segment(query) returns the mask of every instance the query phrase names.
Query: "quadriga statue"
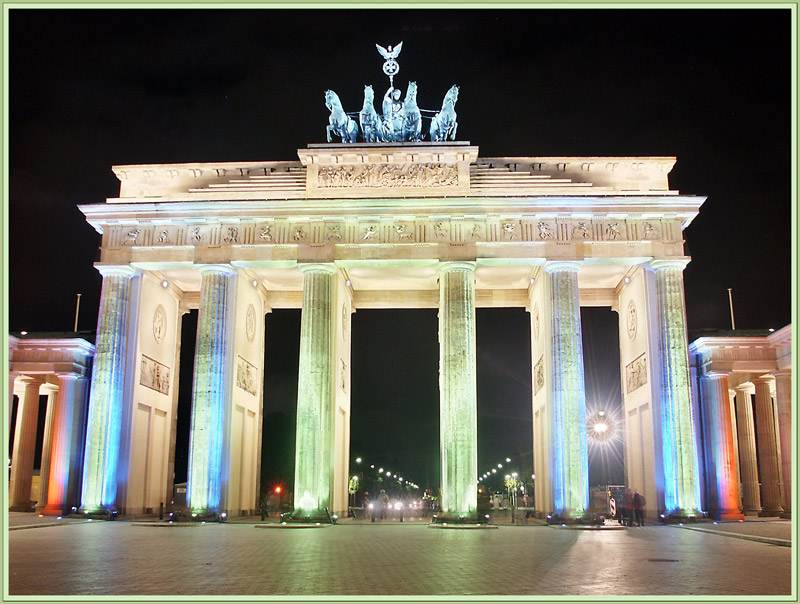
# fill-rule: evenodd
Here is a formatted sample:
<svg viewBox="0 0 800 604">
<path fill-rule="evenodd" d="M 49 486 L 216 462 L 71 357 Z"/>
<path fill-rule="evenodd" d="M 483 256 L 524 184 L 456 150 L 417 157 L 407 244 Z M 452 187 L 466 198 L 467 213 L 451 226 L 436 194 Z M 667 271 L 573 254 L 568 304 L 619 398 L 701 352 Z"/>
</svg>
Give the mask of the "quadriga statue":
<svg viewBox="0 0 800 604">
<path fill-rule="evenodd" d="M 355 143 L 357 138 L 358 130 L 358 126 L 355 121 L 348 116 L 344 110 L 337 94 L 331 90 L 325 92 L 326 106 L 330 111 L 329 124 L 327 128 L 327 141 L 332 143 L 332 133 L 341 137 L 343 143 Z"/>
<path fill-rule="evenodd" d="M 454 85 L 447 92 L 444 99 L 441 111 L 437 113 L 431 121 L 430 132 L 430 141 L 436 141 L 455 140 L 457 127 L 456 113 L 454 108 L 458 98 L 459 87 Z"/>
</svg>

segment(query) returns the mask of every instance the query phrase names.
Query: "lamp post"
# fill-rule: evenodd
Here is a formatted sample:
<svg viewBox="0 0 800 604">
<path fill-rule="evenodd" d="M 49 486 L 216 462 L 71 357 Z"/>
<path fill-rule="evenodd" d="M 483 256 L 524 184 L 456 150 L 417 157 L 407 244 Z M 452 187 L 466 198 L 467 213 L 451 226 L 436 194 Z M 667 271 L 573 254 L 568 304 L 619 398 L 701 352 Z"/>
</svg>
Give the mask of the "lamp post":
<svg viewBox="0 0 800 604">
<path fill-rule="evenodd" d="M 615 427 L 613 419 L 603 410 L 599 410 L 593 415 L 587 419 L 587 435 L 592 443 L 602 447 L 608 444 L 614 435 Z M 609 512 L 606 451 L 601 447 L 601 463 L 603 474 L 603 479 L 604 491 L 606 499 L 606 512 Z"/>
</svg>

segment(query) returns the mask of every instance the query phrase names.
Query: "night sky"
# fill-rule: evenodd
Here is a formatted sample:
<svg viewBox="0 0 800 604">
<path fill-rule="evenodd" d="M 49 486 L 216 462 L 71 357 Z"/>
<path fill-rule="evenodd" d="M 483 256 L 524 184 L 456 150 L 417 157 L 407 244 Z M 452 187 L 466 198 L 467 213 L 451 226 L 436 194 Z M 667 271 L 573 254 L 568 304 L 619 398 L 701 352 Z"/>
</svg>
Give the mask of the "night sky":
<svg viewBox="0 0 800 604">
<path fill-rule="evenodd" d="M 325 141 L 324 90 L 335 89 L 348 112 L 361 109 L 364 84 L 373 84 L 379 97 L 388 84 L 375 45 L 403 44 L 397 88 L 416 80 L 422 109 L 438 109 L 449 86 L 459 84 L 458 138 L 479 146 L 481 157 L 555 155 L 677 156 L 670 188 L 709 198 L 684 234 L 692 261 L 685 272 L 688 328 L 730 328 L 727 288 L 732 288 L 738 329 L 780 328 L 791 321 L 791 265 L 790 14 L 788 10 L 274 10 L 11 10 L 10 14 L 9 62 L 8 331 L 71 331 L 77 293 L 82 293 L 79 331 L 96 327 L 101 280 L 93 265 L 100 239 L 76 207 L 116 196 L 120 186 L 110 167 L 115 164 L 295 160 L 297 148 Z M 420 484 L 438 484 L 438 412 L 436 310 L 359 311 L 353 316 L 352 401 L 352 451 L 371 463 L 388 465 Z M 511 456 L 523 472 L 531 451 L 529 316 L 523 309 L 478 309 L 479 471 Z M 291 475 L 300 311 L 278 310 L 268 316 L 264 462 L 266 481 L 280 481 Z M 586 309 L 583 318 L 589 403 L 609 407 L 620 404 L 616 315 L 608 309 Z M 182 390 L 182 416 L 186 417 L 188 395 Z"/>
</svg>

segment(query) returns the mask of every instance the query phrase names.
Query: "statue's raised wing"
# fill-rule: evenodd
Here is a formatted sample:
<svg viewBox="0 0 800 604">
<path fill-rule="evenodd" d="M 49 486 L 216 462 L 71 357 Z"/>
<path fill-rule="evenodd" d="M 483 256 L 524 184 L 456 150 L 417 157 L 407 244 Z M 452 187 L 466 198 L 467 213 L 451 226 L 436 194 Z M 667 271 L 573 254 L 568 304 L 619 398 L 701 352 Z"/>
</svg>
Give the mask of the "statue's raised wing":
<svg viewBox="0 0 800 604">
<path fill-rule="evenodd" d="M 384 59 L 388 60 L 391 58 L 389 53 L 386 49 L 381 46 L 377 44 L 376 45 L 376 49 L 377 47 L 378 51 Z"/>
<path fill-rule="evenodd" d="M 392 51 L 391 57 L 396 59 L 399 55 L 401 51 L 402 47 L 402 40 L 400 43 L 396 45 Z"/>
</svg>

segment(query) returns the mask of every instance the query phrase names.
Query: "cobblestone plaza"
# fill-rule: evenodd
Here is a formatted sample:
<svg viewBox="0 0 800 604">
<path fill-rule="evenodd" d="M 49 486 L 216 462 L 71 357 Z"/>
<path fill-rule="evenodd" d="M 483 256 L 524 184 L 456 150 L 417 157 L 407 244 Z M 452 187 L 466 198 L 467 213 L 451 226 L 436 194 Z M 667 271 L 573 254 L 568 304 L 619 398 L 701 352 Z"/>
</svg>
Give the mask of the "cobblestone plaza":
<svg viewBox="0 0 800 604">
<path fill-rule="evenodd" d="M 9 532 L 8 592 L 12 596 L 172 596 L 319 597 L 325 595 L 354 596 L 434 596 L 440 601 L 450 596 L 539 596 L 680 595 L 704 597 L 716 595 L 789 595 L 793 590 L 790 521 L 777 520 L 679 526 L 654 525 L 620 530 L 575 530 L 538 525 L 520 526 L 505 525 L 493 530 L 453 530 L 428 528 L 427 522 L 344 523 L 319 529 L 258 530 L 253 523 L 159 526 L 144 526 L 130 522 L 84 522 Z"/>
</svg>

